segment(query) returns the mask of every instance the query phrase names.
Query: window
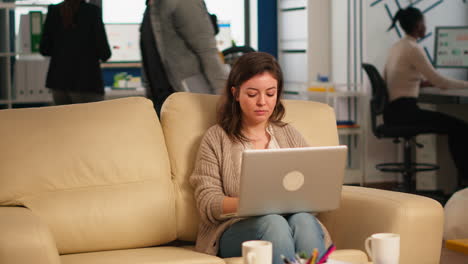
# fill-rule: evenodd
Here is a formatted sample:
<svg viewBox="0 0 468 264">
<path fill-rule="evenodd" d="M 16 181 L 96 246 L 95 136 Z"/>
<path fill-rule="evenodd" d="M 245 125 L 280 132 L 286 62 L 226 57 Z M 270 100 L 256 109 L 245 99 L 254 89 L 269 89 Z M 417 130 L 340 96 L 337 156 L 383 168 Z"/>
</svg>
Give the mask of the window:
<svg viewBox="0 0 468 264">
<path fill-rule="evenodd" d="M 218 23 L 220 28 L 220 32 L 217 36 L 218 48 L 222 50 L 231 46 L 231 41 L 235 41 L 236 45 L 241 46 L 245 44 L 245 14 L 244 0 L 205 0 L 208 12 L 216 15 L 218 19 Z M 132 1 L 130 5 L 128 1 L 122 0 L 102 0 L 103 17 L 104 23 L 141 23 L 145 8 L 145 0 Z"/>
<path fill-rule="evenodd" d="M 103 19 L 104 23 L 138 23 L 138 24 L 142 22 L 144 12 L 146 7 L 145 0 L 130 1 L 122 0 L 102 0 Z"/>
<path fill-rule="evenodd" d="M 209 12 L 216 15 L 218 19 L 218 23 L 220 27 L 220 32 L 217 37 L 218 43 L 218 47 L 220 47 L 219 39 L 223 38 L 227 39 L 228 37 L 222 34 L 228 34 L 227 31 L 230 31 L 230 36 L 237 46 L 245 45 L 245 13 L 244 0 L 205 0 L 205 3 Z M 219 48 L 224 50 L 224 46 L 230 47 L 232 43 L 223 43 L 223 48 Z"/>
</svg>

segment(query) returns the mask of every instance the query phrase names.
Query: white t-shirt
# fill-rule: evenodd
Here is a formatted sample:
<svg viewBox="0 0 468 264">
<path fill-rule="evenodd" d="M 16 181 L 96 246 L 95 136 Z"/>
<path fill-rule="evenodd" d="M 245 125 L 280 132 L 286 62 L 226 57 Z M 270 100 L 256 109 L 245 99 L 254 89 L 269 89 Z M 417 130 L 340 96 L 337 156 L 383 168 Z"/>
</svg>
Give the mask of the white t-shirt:
<svg viewBox="0 0 468 264">
<path fill-rule="evenodd" d="M 266 149 L 276 149 L 280 148 L 278 143 L 274 134 L 274 133 L 273 129 L 271 125 L 272 124 L 268 125 L 266 131 L 269 135 L 270 136 L 270 140 L 268 144 Z M 253 147 L 251 143 L 249 142 L 245 142 L 247 143 L 243 143 L 244 147 L 244 149 L 253 149 Z"/>
</svg>

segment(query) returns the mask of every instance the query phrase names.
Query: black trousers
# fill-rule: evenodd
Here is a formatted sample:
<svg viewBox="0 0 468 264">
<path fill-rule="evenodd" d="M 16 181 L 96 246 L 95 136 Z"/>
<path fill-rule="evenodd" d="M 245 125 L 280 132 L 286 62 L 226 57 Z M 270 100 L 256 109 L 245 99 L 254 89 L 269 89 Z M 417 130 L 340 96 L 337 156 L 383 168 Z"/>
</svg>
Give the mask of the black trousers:
<svg viewBox="0 0 468 264">
<path fill-rule="evenodd" d="M 148 8 L 147 8 L 144 15 L 140 30 L 140 45 L 142 56 L 142 60 L 143 66 L 149 87 L 150 91 L 146 91 L 152 101 L 153 101 L 154 107 L 159 117 L 160 115 L 160 111 L 163 104 L 167 97 L 174 92 L 170 84 L 161 60 L 159 52 L 156 45 L 155 37 L 153 33 Z"/>
<path fill-rule="evenodd" d="M 468 123 L 449 115 L 439 112 L 420 109 L 417 104 L 417 98 L 400 98 L 391 102 L 384 111 L 384 123 L 391 125 L 415 125 L 419 127 L 423 127 L 437 134 L 444 134 L 448 135 L 448 143 L 450 152 L 459 173 L 458 177 L 468 179 Z"/>
<path fill-rule="evenodd" d="M 55 106 L 56 105 L 63 105 L 81 103 L 95 102 L 104 100 L 105 97 L 104 94 L 88 92 L 81 92 L 71 91 L 67 89 L 60 90 L 52 89 L 52 93 Z"/>
</svg>

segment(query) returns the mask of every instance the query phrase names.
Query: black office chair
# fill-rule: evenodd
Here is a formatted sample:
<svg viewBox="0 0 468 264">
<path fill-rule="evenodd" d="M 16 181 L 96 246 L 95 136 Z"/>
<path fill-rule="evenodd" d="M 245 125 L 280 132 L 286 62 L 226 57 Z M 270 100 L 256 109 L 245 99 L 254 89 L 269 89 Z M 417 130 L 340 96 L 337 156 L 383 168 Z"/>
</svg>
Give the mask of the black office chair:
<svg viewBox="0 0 468 264">
<path fill-rule="evenodd" d="M 255 51 L 252 47 L 246 46 L 233 46 L 222 51 L 222 53 L 224 57 L 225 63 L 230 65 L 232 67 L 236 60 L 240 57 L 246 53 L 252 52 L 256 52 Z"/>
<path fill-rule="evenodd" d="M 404 181 L 403 191 L 411 193 L 415 193 L 415 175 L 417 172 L 438 170 L 439 166 L 434 164 L 424 163 L 414 163 L 413 151 L 414 145 L 420 148 L 424 146 L 415 141 L 415 137 L 420 134 L 434 133 L 428 128 L 406 125 L 397 125 L 399 126 L 384 124 L 378 124 L 378 117 L 383 114 L 385 108 L 388 103 L 388 94 L 386 84 L 376 68 L 372 64 L 363 63 L 362 65 L 370 80 L 372 91 L 372 97 L 370 103 L 371 117 L 372 133 L 378 138 L 394 138 L 393 143 L 400 143 L 403 139 L 403 162 L 393 163 L 382 163 L 376 165 L 376 169 L 385 172 L 395 172 L 402 173 Z"/>
</svg>

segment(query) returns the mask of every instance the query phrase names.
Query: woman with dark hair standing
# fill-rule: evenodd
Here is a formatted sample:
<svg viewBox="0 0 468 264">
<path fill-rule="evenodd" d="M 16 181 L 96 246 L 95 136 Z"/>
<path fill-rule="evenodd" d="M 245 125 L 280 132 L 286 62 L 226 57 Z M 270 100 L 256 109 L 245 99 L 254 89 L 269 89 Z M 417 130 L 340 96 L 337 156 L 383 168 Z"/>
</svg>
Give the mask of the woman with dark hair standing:
<svg viewBox="0 0 468 264">
<path fill-rule="evenodd" d="M 104 100 L 104 87 L 100 65 L 100 61 L 105 61 L 110 58 L 111 53 L 103 23 L 100 8 L 92 4 L 85 3 L 83 0 L 64 0 L 62 3 L 49 6 L 40 45 L 40 54 L 51 57 L 46 83 L 46 87 L 52 89 L 53 96 L 55 104 L 59 105 L 63 104 L 82 103 Z"/>
<path fill-rule="evenodd" d="M 468 82 L 447 78 L 437 72 L 425 54 L 423 49 L 418 45 L 417 40 L 424 37 L 426 33 L 426 28 L 424 16 L 420 10 L 412 7 L 398 11 L 389 30 L 395 27 L 397 20 L 407 35 L 392 46 L 385 67 L 384 75 L 387 85 L 390 102 L 384 112 L 384 122 L 388 124 L 401 125 L 416 125 L 439 134 L 447 134 L 450 151 L 458 171 L 459 186 L 460 188 L 462 178 L 468 178 L 468 165 L 466 158 L 468 154 L 468 124 L 460 119 L 438 112 L 419 109 L 417 102 L 420 86 L 433 85 L 441 89 L 456 88 L 468 88 Z"/>
<path fill-rule="evenodd" d="M 283 91 L 283 79 L 281 69 L 274 57 L 266 53 L 252 52 L 244 55 L 237 60 L 230 73 L 219 107 L 217 125 L 210 127 L 203 137 L 190 181 L 194 188 L 195 198 L 201 218 L 195 250 L 225 258 L 241 256 L 241 245 L 244 241 L 257 239 L 271 241 L 273 245 L 273 264 L 283 263 L 280 257 L 281 253 L 289 258 L 294 258 L 296 252 L 311 252 L 315 247 L 322 253 L 325 248 L 325 241 L 330 242 L 327 232 L 314 215 L 307 213 L 300 213 L 284 215 L 274 214 L 241 219 L 237 218 L 225 219 L 220 215 L 237 212 L 241 156 L 243 149 L 263 149 L 305 147 L 309 145 L 299 132 L 289 124 L 282 122 L 285 109 L 280 99 Z"/>
</svg>

